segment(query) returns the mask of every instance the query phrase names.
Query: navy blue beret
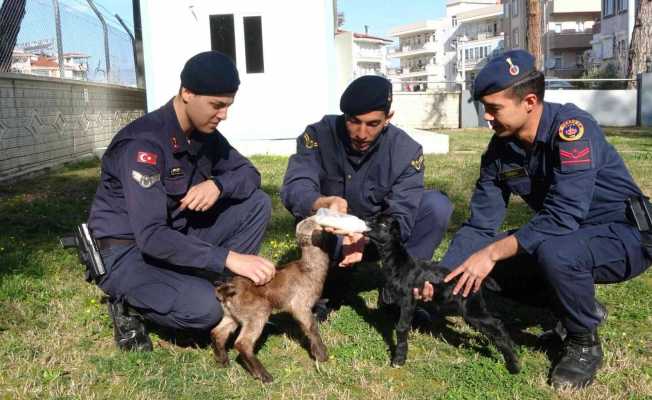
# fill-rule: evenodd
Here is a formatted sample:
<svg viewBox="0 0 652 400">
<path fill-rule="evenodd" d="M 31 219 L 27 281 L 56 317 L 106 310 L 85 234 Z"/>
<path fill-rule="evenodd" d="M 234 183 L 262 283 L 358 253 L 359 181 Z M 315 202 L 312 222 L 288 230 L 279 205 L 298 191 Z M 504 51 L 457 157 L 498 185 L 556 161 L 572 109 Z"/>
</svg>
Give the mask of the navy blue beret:
<svg viewBox="0 0 652 400">
<path fill-rule="evenodd" d="M 475 79 L 473 87 L 473 99 L 478 100 L 484 96 L 498 92 L 510 87 L 531 77 L 537 71 L 534 56 L 525 50 L 516 49 L 505 52 L 493 58 L 484 66 Z"/>
<path fill-rule="evenodd" d="M 230 93 L 235 93 L 238 89 L 240 82 L 237 69 L 230 57 L 223 53 L 216 51 L 208 51 L 197 54 L 189 59 L 186 63 L 180 75 L 181 81 L 181 85 L 193 93 L 200 95 L 216 95 Z"/>
<path fill-rule="evenodd" d="M 354 116 L 380 110 L 387 112 L 390 110 L 392 101 L 392 86 L 390 81 L 383 77 L 371 75 L 367 75 L 358 78 L 351 82 L 342 95 L 340 102 L 340 109 L 345 114 Z"/>
</svg>

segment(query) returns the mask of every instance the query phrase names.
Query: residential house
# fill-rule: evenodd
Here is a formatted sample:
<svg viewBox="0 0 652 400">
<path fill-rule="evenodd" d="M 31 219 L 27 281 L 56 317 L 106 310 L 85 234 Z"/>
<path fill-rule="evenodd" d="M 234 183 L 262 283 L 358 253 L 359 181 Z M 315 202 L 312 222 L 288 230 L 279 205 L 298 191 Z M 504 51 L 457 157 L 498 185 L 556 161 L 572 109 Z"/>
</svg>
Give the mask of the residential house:
<svg viewBox="0 0 652 400">
<path fill-rule="evenodd" d="M 387 46 L 391 44 L 392 40 L 371 35 L 367 32 L 363 33 L 358 33 L 339 30 L 335 36 L 335 44 L 338 66 L 338 80 L 339 92 L 342 92 L 349 83 L 354 79 L 360 76 L 367 75 L 375 75 L 386 76 L 387 72 L 387 64 L 386 60 L 387 50 Z"/>
<path fill-rule="evenodd" d="M 608 64 L 615 66 L 619 77 L 626 77 L 628 67 L 627 62 L 630 43 L 634 26 L 635 16 L 640 0 L 601 0 L 602 11 L 600 17 L 599 25 L 594 31 L 591 43 L 592 49 L 589 60 L 590 66 L 594 68 L 598 68 L 603 67 Z"/>
</svg>

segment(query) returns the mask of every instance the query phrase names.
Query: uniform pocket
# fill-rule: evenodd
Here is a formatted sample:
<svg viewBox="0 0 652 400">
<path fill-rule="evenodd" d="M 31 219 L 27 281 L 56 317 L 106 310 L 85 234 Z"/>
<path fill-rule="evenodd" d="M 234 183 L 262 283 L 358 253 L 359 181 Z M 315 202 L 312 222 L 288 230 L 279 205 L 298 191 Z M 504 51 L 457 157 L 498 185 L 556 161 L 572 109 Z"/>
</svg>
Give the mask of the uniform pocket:
<svg viewBox="0 0 652 400">
<path fill-rule="evenodd" d="M 341 177 L 325 177 L 321 182 L 321 191 L 323 195 L 328 196 L 338 196 L 343 197 L 344 193 L 344 179 Z"/>
<path fill-rule="evenodd" d="M 181 177 L 167 178 L 163 181 L 166 192 L 169 196 L 183 196 L 187 192 L 188 188 L 188 182 L 187 177 L 183 176 Z"/>
</svg>

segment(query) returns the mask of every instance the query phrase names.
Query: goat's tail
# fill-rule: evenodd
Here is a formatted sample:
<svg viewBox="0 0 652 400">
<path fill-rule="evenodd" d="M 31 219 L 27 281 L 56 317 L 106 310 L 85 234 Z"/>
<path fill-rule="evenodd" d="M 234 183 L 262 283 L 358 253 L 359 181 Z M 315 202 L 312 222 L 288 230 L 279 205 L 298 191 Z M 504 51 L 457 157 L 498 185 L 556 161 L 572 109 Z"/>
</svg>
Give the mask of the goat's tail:
<svg viewBox="0 0 652 400">
<path fill-rule="evenodd" d="M 221 283 L 216 286 L 215 291 L 216 297 L 223 303 L 229 298 L 234 296 L 237 293 L 235 285 L 231 282 L 224 282 L 226 283 Z"/>
</svg>

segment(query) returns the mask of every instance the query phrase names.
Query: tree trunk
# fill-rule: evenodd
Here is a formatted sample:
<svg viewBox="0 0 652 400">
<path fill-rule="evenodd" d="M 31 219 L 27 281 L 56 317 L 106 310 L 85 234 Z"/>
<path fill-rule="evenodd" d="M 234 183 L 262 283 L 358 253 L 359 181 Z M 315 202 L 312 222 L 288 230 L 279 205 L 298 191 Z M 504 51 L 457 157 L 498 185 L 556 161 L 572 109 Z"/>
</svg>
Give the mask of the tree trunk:
<svg viewBox="0 0 652 400">
<path fill-rule="evenodd" d="M 26 0 L 5 0 L 0 8 L 0 72 L 6 72 L 10 71 L 13 51 L 23 18 L 25 14 L 25 8 Z"/>
<path fill-rule="evenodd" d="M 533 54 L 536 60 L 536 68 L 541 71 L 543 67 L 542 35 L 542 29 L 541 25 L 542 21 L 541 14 L 541 6 L 542 2 L 539 0 L 527 0 L 527 35 L 526 39 L 527 45 L 527 50 L 532 54 Z"/>
<path fill-rule="evenodd" d="M 634 80 L 638 74 L 646 71 L 646 60 L 652 56 L 652 2 L 649 0 L 642 0 L 636 14 L 634 26 L 628 54 L 627 67 L 627 77 Z M 635 82 L 631 81 L 629 87 L 635 87 Z"/>
</svg>

